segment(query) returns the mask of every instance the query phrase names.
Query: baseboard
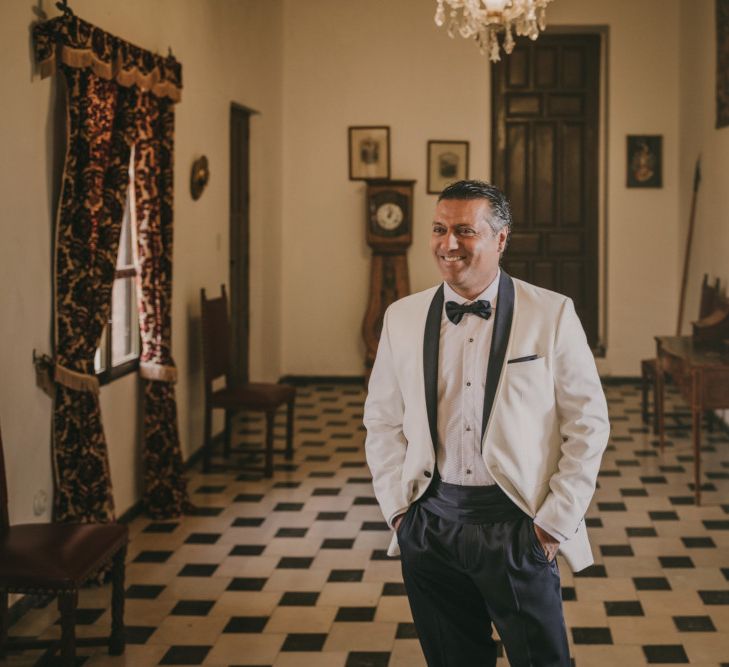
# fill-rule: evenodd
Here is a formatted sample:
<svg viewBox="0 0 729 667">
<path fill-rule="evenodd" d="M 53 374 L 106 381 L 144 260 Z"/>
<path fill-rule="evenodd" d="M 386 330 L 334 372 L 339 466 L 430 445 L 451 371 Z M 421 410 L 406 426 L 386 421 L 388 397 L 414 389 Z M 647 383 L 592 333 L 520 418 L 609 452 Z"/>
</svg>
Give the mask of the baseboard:
<svg viewBox="0 0 729 667">
<path fill-rule="evenodd" d="M 303 375 L 285 375 L 280 378 L 279 382 L 296 386 L 304 386 L 312 384 L 338 385 L 345 384 L 355 384 L 364 385 L 364 375 L 350 376 L 325 376 Z"/>
<path fill-rule="evenodd" d="M 602 383 L 602 384 L 611 386 L 616 385 L 624 384 L 639 385 L 641 384 L 641 378 L 637 376 L 604 376 L 600 378 Z"/>
</svg>

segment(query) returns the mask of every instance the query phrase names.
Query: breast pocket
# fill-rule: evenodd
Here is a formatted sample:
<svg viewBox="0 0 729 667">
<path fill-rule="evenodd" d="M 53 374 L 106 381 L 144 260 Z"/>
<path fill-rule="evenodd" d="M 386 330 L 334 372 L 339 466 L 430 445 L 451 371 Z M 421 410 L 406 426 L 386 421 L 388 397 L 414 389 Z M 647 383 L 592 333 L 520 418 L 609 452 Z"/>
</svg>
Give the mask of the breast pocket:
<svg viewBox="0 0 729 667">
<path fill-rule="evenodd" d="M 519 414 L 530 419 L 538 417 L 553 409 L 554 403 L 554 390 L 552 377 L 546 358 L 542 356 L 507 364 L 505 376 L 505 385 L 506 399 Z"/>
</svg>

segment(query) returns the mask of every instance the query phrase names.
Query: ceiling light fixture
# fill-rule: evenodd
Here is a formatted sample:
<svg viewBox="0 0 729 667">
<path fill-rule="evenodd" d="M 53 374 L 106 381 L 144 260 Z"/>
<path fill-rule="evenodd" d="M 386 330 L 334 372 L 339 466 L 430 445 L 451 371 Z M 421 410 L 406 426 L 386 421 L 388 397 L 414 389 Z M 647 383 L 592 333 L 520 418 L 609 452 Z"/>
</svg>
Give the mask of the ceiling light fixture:
<svg viewBox="0 0 729 667">
<path fill-rule="evenodd" d="M 504 33 L 503 42 L 504 51 L 509 54 L 514 50 L 514 32 L 519 36 L 527 36 L 534 41 L 546 27 L 546 6 L 553 0 L 437 0 L 435 23 L 439 28 L 446 24 L 449 36 L 453 38 L 458 33 L 464 38 L 474 38 L 478 44 L 482 54 L 488 54 L 492 62 L 500 61 L 499 33 Z"/>
</svg>

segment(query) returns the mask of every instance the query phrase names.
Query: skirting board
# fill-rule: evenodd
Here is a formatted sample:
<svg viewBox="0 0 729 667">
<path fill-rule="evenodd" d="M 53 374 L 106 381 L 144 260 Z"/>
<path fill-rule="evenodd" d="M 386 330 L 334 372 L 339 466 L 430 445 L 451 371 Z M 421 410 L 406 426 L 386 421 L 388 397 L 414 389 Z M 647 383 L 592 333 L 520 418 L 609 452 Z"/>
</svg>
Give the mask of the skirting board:
<svg viewBox="0 0 729 667">
<path fill-rule="evenodd" d="M 286 375 L 279 378 L 279 383 L 296 386 L 317 385 L 364 384 L 364 376 L 320 376 L 298 375 Z"/>
</svg>

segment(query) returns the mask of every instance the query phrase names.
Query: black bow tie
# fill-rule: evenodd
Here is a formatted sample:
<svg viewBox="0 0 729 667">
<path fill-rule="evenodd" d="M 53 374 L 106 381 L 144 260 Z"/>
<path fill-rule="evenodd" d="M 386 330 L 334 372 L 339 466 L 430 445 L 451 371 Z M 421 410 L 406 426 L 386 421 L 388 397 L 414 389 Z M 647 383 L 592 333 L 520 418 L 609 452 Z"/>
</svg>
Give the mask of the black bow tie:
<svg viewBox="0 0 729 667">
<path fill-rule="evenodd" d="M 473 314 L 486 320 L 489 319 L 492 313 L 492 307 L 489 301 L 483 300 L 478 300 L 469 305 L 462 304 L 452 301 L 448 301 L 445 305 L 445 309 L 447 317 L 453 324 L 458 325 L 466 313 Z"/>
</svg>

